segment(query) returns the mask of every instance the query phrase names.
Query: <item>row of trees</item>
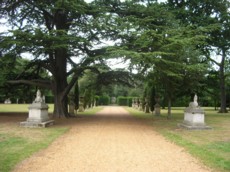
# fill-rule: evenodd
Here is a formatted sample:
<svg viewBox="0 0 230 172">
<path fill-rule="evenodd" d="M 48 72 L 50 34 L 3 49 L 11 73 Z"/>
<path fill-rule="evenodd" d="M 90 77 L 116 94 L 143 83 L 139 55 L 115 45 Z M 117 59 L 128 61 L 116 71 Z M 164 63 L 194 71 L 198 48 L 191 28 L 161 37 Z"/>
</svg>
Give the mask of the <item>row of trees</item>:
<svg viewBox="0 0 230 172">
<path fill-rule="evenodd" d="M 80 0 L 59 0 L 53 1 L 47 0 L 15 1 L 5 0 L 0 3 L 0 17 L 7 19 L 10 28 L 6 33 L 1 33 L 0 42 L 1 57 L 20 58 L 23 53 L 29 53 L 32 59 L 25 69 L 36 68 L 36 72 L 44 70 L 48 71 L 51 77 L 33 78 L 35 77 L 21 78 L 10 83 L 24 83 L 52 90 L 55 100 L 54 115 L 60 117 L 69 117 L 67 106 L 67 97 L 80 77 L 88 70 L 93 71 L 97 76 L 97 83 L 107 85 L 120 82 L 130 85 L 132 80 L 126 71 L 112 71 L 104 61 L 110 58 L 122 58 L 130 61 L 129 71 L 135 69 L 146 78 L 148 83 L 155 86 L 155 92 L 163 91 L 168 100 L 169 114 L 172 100 L 180 95 L 189 93 L 202 92 L 204 85 L 202 85 L 213 69 L 213 63 L 219 67 L 219 75 L 221 98 L 221 105 L 220 112 L 226 112 L 226 75 L 229 52 L 229 34 L 230 30 L 229 17 L 229 2 L 225 0 L 216 1 L 196 0 L 169 0 L 165 3 L 159 3 L 155 0 L 129 0 L 125 1 L 113 0 L 95 0 L 90 3 Z M 211 55 L 214 52 L 222 58 L 220 62 L 214 60 Z M 115 45 L 109 46 L 103 43 L 107 41 L 113 41 Z M 71 65 L 71 69 L 67 69 L 67 64 Z"/>
</svg>

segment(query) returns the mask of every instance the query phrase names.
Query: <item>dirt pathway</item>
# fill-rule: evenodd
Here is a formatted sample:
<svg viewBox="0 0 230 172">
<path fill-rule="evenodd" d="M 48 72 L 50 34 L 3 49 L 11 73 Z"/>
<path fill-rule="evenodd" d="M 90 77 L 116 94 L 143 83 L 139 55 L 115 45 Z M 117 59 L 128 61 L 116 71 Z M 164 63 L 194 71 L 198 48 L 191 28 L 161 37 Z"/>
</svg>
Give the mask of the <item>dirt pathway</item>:
<svg viewBox="0 0 230 172">
<path fill-rule="evenodd" d="M 74 125 L 72 127 L 70 131 L 58 139 L 46 149 L 34 155 L 17 166 L 14 172 L 143 172 L 180 172 L 197 172 L 210 171 L 199 163 L 198 161 L 192 157 L 181 148 L 165 140 L 164 138 L 154 131 L 152 127 L 145 123 L 129 115 L 127 111 L 121 107 L 114 107 L 106 107 L 95 116 L 85 117 L 79 118 L 78 122 Z"/>
</svg>

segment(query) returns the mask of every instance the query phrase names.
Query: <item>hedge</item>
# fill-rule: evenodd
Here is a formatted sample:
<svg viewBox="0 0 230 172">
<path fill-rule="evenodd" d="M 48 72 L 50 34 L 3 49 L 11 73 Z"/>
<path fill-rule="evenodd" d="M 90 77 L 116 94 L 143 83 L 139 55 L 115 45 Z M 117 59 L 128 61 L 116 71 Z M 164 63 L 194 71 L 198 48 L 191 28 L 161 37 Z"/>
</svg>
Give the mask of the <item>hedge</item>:
<svg viewBox="0 0 230 172">
<path fill-rule="evenodd" d="M 132 101 L 133 97 L 129 97 L 119 96 L 117 99 L 117 101 L 118 105 L 123 106 L 127 106 L 131 107 L 132 105 Z"/>
</svg>

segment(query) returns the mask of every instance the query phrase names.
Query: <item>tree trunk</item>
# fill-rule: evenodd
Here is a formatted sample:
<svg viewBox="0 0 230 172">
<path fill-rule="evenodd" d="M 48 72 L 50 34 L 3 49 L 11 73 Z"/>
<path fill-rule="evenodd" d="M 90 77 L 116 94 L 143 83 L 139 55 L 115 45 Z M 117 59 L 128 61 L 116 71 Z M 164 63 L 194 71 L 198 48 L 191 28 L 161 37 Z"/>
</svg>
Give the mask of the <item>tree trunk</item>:
<svg viewBox="0 0 230 172">
<path fill-rule="evenodd" d="M 74 93 L 74 98 L 75 110 L 78 110 L 79 106 L 79 90 L 78 79 L 75 84 Z"/>
<path fill-rule="evenodd" d="M 68 88 L 67 77 L 67 57 L 68 59 L 67 47 L 60 47 L 54 50 L 55 54 L 54 63 L 54 71 L 53 75 L 54 79 L 53 87 L 54 99 L 55 99 L 54 104 L 54 116 L 57 117 L 70 117 L 70 115 L 68 112 L 68 96 L 67 98 L 68 91 L 66 92 L 67 86 Z M 57 32 L 57 37 L 59 36 L 63 37 L 63 36 L 67 35 L 68 27 L 67 16 L 66 12 L 62 9 L 57 9 L 55 14 L 54 16 L 54 20 L 56 27 L 57 30 L 62 30 L 62 32 Z"/>
<path fill-rule="evenodd" d="M 68 99 L 64 92 L 67 86 L 68 86 L 67 79 L 67 68 L 66 70 L 67 62 L 67 53 L 66 49 L 57 49 L 55 55 L 55 61 L 56 67 L 54 77 L 53 89 L 54 95 L 54 100 L 55 98 L 54 105 L 54 116 L 57 117 L 69 117 L 68 110 Z"/>
<path fill-rule="evenodd" d="M 171 111 L 171 96 L 169 96 L 168 99 L 168 114 L 167 118 L 170 119 L 172 118 Z"/>
<path fill-rule="evenodd" d="M 54 117 L 60 117 L 58 118 L 65 117 L 69 117 L 68 110 L 68 105 L 65 97 L 67 96 L 63 97 L 63 96 L 60 92 L 59 94 L 57 93 L 55 94 L 54 95 L 54 111 L 53 113 Z"/>
<path fill-rule="evenodd" d="M 225 50 L 223 48 L 222 53 L 222 58 L 219 68 L 220 66 L 220 76 L 219 74 L 220 80 L 220 93 L 221 91 L 220 98 L 220 102 L 221 104 L 219 112 L 221 113 L 225 113 L 227 112 L 226 105 L 226 95 L 225 80 L 225 76 L 224 69 L 226 54 Z"/>
</svg>

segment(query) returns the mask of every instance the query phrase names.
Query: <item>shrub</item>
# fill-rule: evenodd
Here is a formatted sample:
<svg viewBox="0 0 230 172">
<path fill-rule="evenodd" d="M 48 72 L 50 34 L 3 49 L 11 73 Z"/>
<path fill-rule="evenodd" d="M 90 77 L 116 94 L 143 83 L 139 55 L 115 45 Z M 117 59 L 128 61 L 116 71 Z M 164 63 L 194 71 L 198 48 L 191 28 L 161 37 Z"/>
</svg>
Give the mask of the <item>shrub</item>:
<svg viewBox="0 0 230 172">
<path fill-rule="evenodd" d="M 107 95 L 101 95 L 103 96 L 99 96 L 98 103 L 98 105 L 108 105 L 110 101 L 110 97 Z"/>
<path fill-rule="evenodd" d="M 132 101 L 133 97 L 127 97 L 119 96 L 117 99 L 117 101 L 118 105 L 123 106 L 127 106 L 131 107 L 132 105 Z"/>
<path fill-rule="evenodd" d="M 48 96 L 46 96 L 45 99 L 46 103 L 51 103 L 49 104 L 54 103 L 54 96 L 50 95 Z"/>
</svg>

